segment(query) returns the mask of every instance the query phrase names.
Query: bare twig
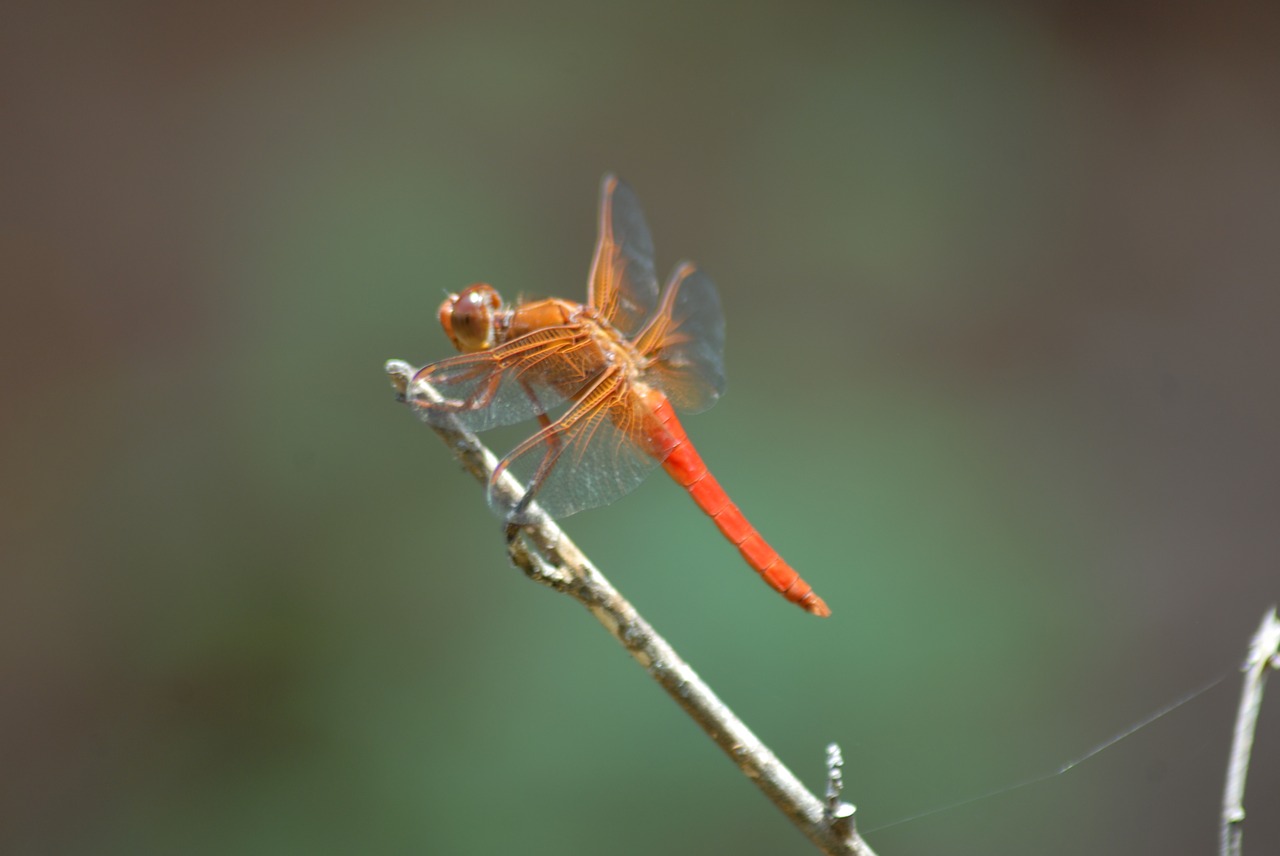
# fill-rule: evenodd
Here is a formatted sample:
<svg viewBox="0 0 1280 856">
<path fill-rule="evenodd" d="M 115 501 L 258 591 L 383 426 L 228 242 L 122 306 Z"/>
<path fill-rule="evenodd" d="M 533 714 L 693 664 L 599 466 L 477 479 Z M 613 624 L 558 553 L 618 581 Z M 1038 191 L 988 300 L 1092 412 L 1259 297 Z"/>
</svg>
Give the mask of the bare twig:
<svg viewBox="0 0 1280 856">
<path fill-rule="evenodd" d="M 1245 816 L 1243 804 L 1246 779 L 1267 670 L 1280 668 L 1280 622 L 1277 618 L 1276 609 L 1273 605 L 1264 618 L 1252 641 L 1248 656 L 1242 668 L 1245 676 L 1235 727 L 1226 780 L 1221 823 L 1221 856 L 1241 856 L 1243 823 Z"/>
<path fill-rule="evenodd" d="M 848 837 L 854 835 L 854 824 L 855 806 L 840 799 L 843 789 L 843 758 L 839 745 L 833 742 L 827 748 L 828 782 L 826 792 L 827 803 L 826 810 L 828 820 L 841 836 Z"/>
<path fill-rule="evenodd" d="M 635 610 L 535 503 L 524 531 L 533 549 L 518 539 L 511 544 L 511 559 L 531 578 L 577 599 L 611 633 L 760 790 L 825 854 L 876 855 L 857 834 L 852 825 L 852 806 L 834 799 L 839 811 L 829 811 L 714 693 Z M 428 423 L 445 442 L 468 471 L 484 485 L 497 465 L 497 458 L 472 434 L 452 420 L 435 417 Z M 438 401 L 433 390 L 423 384 L 413 385 L 414 368 L 394 359 L 385 368 L 401 398 L 421 396 Z M 506 473 L 497 486 L 499 499 L 510 506 L 520 497 L 520 486 Z"/>
</svg>

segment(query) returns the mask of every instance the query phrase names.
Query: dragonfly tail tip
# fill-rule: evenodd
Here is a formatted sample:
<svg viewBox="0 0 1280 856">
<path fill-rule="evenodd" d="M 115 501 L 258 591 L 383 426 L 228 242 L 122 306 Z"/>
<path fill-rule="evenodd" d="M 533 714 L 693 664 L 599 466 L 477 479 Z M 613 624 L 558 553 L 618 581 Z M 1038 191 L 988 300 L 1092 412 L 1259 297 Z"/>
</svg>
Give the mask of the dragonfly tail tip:
<svg viewBox="0 0 1280 856">
<path fill-rule="evenodd" d="M 822 599 L 815 594 L 811 593 L 809 598 L 800 604 L 807 612 L 816 616 L 824 618 L 831 616 L 831 610 Z"/>
</svg>

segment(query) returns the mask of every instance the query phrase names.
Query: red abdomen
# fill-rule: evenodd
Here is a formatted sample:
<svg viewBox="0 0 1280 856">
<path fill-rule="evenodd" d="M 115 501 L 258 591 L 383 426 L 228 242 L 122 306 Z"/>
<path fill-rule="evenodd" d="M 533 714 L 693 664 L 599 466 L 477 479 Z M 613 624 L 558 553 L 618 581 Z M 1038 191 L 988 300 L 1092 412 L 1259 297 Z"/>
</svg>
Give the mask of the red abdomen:
<svg viewBox="0 0 1280 856">
<path fill-rule="evenodd" d="M 736 546 L 748 564 L 775 590 L 810 613 L 822 617 L 830 616 L 830 610 L 824 602 L 798 574 L 763 538 L 730 499 L 706 466 L 682 428 L 669 401 L 659 392 L 652 390 L 646 396 L 659 423 L 652 428 L 652 447 L 665 453 L 662 464 L 667 473 L 687 490 L 696 503 L 714 522 L 727 539 Z"/>
</svg>

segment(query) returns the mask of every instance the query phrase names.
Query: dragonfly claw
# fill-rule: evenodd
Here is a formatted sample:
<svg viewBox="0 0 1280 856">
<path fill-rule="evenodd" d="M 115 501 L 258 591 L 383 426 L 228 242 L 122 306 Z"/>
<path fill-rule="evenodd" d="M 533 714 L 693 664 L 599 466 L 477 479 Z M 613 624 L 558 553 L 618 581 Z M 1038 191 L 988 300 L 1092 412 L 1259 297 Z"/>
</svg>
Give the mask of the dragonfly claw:
<svg viewBox="0 0 1280 856">
<path fill-rule="evenodd" d="M 505 526 L 505 538 L 509 553 L 518 538 L 523 528 L 523 524 L 517 521 L 509 520 Z"/>
</svg>

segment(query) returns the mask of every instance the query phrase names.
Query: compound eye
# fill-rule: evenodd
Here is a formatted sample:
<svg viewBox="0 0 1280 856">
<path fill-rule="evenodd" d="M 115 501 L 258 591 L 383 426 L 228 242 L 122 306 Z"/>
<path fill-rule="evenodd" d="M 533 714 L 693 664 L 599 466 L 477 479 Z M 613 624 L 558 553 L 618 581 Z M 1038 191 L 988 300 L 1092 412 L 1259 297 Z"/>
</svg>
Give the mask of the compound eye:
<svg viewBox="0 0 1280 856">
<path fill-rule="evenodd" d="M 471 352 L 485 350 L 494 346 L 494 316 L 501 306 L 501 299 L 496 290 L 487 284 L 479 283 L 468 287 L 458 294 L 449 296 L 440 307 L 439 316 L 443 329 L 460 352 Z"/>
</svg>

